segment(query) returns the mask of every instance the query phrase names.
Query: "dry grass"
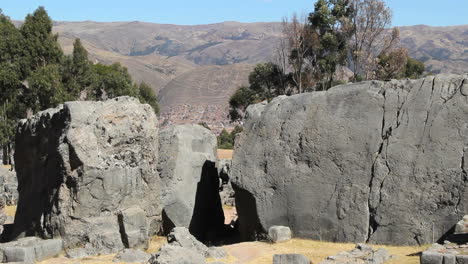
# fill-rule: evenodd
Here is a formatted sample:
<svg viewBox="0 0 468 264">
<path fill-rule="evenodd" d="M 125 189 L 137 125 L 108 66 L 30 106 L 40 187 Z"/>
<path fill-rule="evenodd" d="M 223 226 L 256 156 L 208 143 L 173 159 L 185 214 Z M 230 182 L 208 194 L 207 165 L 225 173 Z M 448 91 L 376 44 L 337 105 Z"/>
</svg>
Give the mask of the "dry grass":
<svg viewBox="0 0 468 264">
<path fill-rule="evenodd" d="M 5 168 L 9 170 L 11 169 L 11 165 L 0 165 L 2 168 Z"/>
<path fill-rule="evenodd" d="M 61 256 L 43 261 L 41 262 L 37 262 L 37 264 L 74 264 L 78 263 L 91 264 L 124 264 L 121 262 L 114 262 L 112 261 L 115 255 L 102 255 L 100 256 L 96 256 L 88 257 L 80 259 L 69 259 L 63 256 Z"/>
<path fill-rule="evenodd" d="M 40 264 L 74 264 L 78 263 L 89 264 L 118 264 L 124 262 L 113 262 L 113 258 L 115 257 L 115 254 L 110 254 L 108 255 L 92 256 L 80 259 L 68 259 L 62 255 L 55 258 L 50 259 L 37 263 Z M 157 252 L 161 246 L 167 243 L 165 237 L 154 236 L 150 239 L 149 246 L 148 250 L 145 252 L 153 254 Z"/>
<path fill-rule="evenodd" d="M 232 159 L 233 155 L 233 150 L 223 149 L 218 149 L 217 152 L 218 158 L 221 159 Z"/>
<path fill-rule="evenodd" d="M 167 243 L 167 241 L 166 237 L 156 236 L 154 236 L 150 239 L 149 246 L 146 252 L 152 254 L 153 254 L 159 251 L 159 250 L 163 245 Z"/>
<path fill-rule="evenodd" d="M 234 264 L 272 264 L 273 254 L 280 254 L 293 253 L 302 254 L 309 258 L 314 263 L 318 263 L 327 257 L 338 253 L 342 251 L 347 251 L 352 249 L 356 246 L 351 243 L 338 243 L 324 242 L 301 239 L 295 239 L 283 243 L 273 244 L 262 242 L 248 242 L 236 244 L 224 247 L 229 253 L 228 257 L 221 259 L 207 259 L 207 263 L 218 261 Z M 394 257 L 386 264 L 419 264 L 419 256 L 408 256 L 425 250 L 428 246 L 410 246 L 406 247 L 384 246 L 378 245 L 373 248 L 386 248 Z M 71 260 L 61 256 L 41 262 L 37 264 L 73 264 L 77 263 L 90 264 L 119 264 L 112 261 L 115 255 L 102 255 L 100 256 L 95 256 Z M 162 245 L 166 244 L 166 238 L 156 236 L 151 238 L 148 253 L 156 253 Z"/>
<path fill-rule="evenodd" d="M 5 212 L 7 216 L 11 216 L 14 217 L 17 209 L 17 206 L 15 205 L 11 206 L 6 206 L 5 208 Z"/>
<path fill-rule="evenodd" d="M 314 263 L 318 263 L 327 257 L 338 253 L 342 251 L 347 251 L 354 248 L 356 244 L 348 243 L 338 243 L 324 242 L 301 239 L 294 239 L 284 243 L 272 244 L 261 242 L 251 242 L 228 246 L 228 252 L 234 256 L 233 261 L 225 263 L 269 264 L 272 264 L 273 254 L 280 254 L 293 253 L 302 254 L 309 258 Z M 386 263 L 393 264 L 419 264 L 419 256 L 408 256 L 425 250 L 428 246 L 416 247 L 418 246 L 410 247 L 380 246 L 374 246 L 374 248 L 386 248 L 390 253 L 394 257 Z M 246 253 L 252 256 L 249 260 L 242 259 L 242 248 L 240 251 L 238 247 L 243 247 L 245 251 L 258 251 Z"/>
</svg>

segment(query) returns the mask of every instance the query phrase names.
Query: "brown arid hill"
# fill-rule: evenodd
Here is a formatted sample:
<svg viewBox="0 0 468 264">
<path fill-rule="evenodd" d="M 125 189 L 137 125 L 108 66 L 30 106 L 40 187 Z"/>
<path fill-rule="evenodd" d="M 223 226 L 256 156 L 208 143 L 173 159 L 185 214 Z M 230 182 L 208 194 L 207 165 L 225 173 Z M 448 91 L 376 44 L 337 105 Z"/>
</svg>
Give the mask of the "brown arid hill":
<svg viewBox="0 0 468 264">
<path fill-rule="evenodd" d="M 436 73 L 455 73 L 460 74 L 468 72 L 468 25 L 445 27 L 432 27 L 421 25 L 416 26 L 406 27 L 400 27 L 403 46 L 408 49 L 410 55 L 424 62 L 429 72 Z"/>
<path fill-rule="evenodd" d="M 227 113 L 228 99 L 238 86 L 247 82 L 249 72 L 255 64 L 271 60 L 281 32 L 281 23 L 250 23 L 228 22 L 214 24 L 189 26 L 135 22 L 85 22 L 55 22 L 54 29 L 60 36 L 59 40 L 67 54 L 71 52 L 74 38 L 80 38 L 89 52 L 92 60 L 106 64 L 119 62 L 126 66 L 137 82 L 144 81 L 153 87 L 160 94 L 162 113 L 161 120 L 167 123 L 192 123 L 205 122 L 218 131 L 222 127 L 228 125 Z M 468 72 L 468 25 L 447 27 L 409 26 L 400 28 L 403 45 L 408 48 L 411 56 L 425 62 L 429 71 L 433 73 L 461 73 Z"/>
<path fill-rule="evenodd" d="M 207 122 L 214 131 L 219 132 L 224 128 L 230 126 L 228 116 L 228 99 L 235 91 L 239 86 L 248 84 L 248 75 L 253 69 L 253 64 L 232 64 L 234 65 L 216 66 L 202 66 L 179 76 L 166 85 L 159 93 L 161 108 L 161 115 L 160 120 L 166 124 L 196 123 Z"/>
<path fill-rule="evenodd" d="M 277 40 L 281 32 L 281 23 L 249 23 L 227 22 L 215 24 L 190 26 L 186 26 L 137 22 L 114 22 L 110 23 L 88 22 L 55 22 L 54 31 L 59 33 L 61 37 L 75 38 L 77 37 L 87 41 L 97 48 L 127 56 L 144 56 L 152 54 L 157 54 L 167 58 L 180 57 L 199 65 L 224 65 L 238 63 L 257 63 L 270 59 Z"/>
</svg>

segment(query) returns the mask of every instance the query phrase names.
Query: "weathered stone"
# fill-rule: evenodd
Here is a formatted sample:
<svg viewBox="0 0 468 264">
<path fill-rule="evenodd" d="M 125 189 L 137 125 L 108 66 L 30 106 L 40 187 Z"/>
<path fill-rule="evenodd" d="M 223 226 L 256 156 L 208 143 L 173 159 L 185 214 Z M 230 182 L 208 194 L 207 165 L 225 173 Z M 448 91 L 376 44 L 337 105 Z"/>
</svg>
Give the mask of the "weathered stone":
<svg viewBox="0 0 468 264">
<path fill-rule="evenodd" d="M 4 185 L 5 187 L 5 182 L 7 178 L 10 173 L 10 171 L 2 167 L 0 167 L 0 234 L 2 233 L 4 229 L 3 224 L 4 226 L 7 222 L 7 216 L 5 210 L 5 208 L 8 203 L 8 194 L 5 190 Z"/>
<path fill-rule="evenodd" d="M 160 160 L 159 165 L 161 178 L 163 186 L 163 225 L 164 233 L 168 234 L 174 227 L 187 227 L 196 238 L 203 242 L 212 241 L 225 222 L 218 190 L 219 180 L 216 166 L 216 153 L 217 143 L 216 136 L 209 130 L 199 125 L 180 125 L 163 129 L 160 134 Z"/>
<path fill-rule="evenodd" d="M 344 241 L 380 243 L 402 245 L 431 243 L 435 239 L 441 238 L 468 210 L 467 174 L 468 162 L 464 162 L 468 156 L 468 98 L 460 94 L 462 84 L 468 82 L 468 75 L 439 75 L 419 80 L 380 82 L 373 81 L 335 87 L 325 92 L 316 92 L 275 98 L 268 104 L 263 103 L 249 107 L 243 131 L 236 142 L 231 173 L 239 219 L 239 226 L 243 239 L 253 239 L 264 236 L 271 225 L 286 225 L 290 227 L 295 236 L 332 241 Z"/>
<path fill-rule="evenodd" d="M 291 231 L 289 227 L 281 226 L 274 226 L 270 227 L 268 232 L 268 236 L 271 242 L 275 243 L 284 242 L 290 240 L 292 237 Z"/>
<path fill-rule="evenodd" d="M 65 237 L 70 243 L 79 244 L 83 243 L 89 251 L 93 252 L 93 251 L 105 254 L 114 252 L 124 248 L 124 244 L 119 230 L 119 225 L 115 215 L 110 213 L 103 213 L 100 217 L 81 218 L 80 225 L 76 225 L 74 230 L 79 232 L 78 228 L 84 228 L 80 233 L 87 237 L 84 239 L 84 243 L 79 239 L 83 238 L 79 236 L 73 237 Z"/>
<path fill-rule="evenodd" d="M 443 264 L 457 264 L 456 260 L 456 256 L 451 254 L 444 254 L 443 257 Z"/>
<path fill-rule="evenodd" d="M 181 227 L 175 227 L 167 237 L 169 244 L 193 250 L 198 253 L 208 258 L 213 258 L 217 259 L 226 257 L 227 254 L 224 249 L 220 248 L 211 247 L 209 248 L 205 245 L 199 241 L 192 235 L 189 232 L 187 228 Z"/>
<path fill-rule="evenodd" d="M 147 249 L 149 237 L 148 236 L 148 226 L 145 211 L 138 207 L 133 207 L 122 211 L 118 213 L 119 224 L 120 228 L 120 234 L 122 237 L 122 241 L 126 248 L 138 248 Z"/>
<path fill-rule="evenodd" d="M 226 183 L 229 182 L 230 174 L 231 169 L 232 161 L 231 159 L 219 159 L 217 164 L 218 174 L 221 179 L 222 183 Z"/>
<path fill-rule="evenodd" d="M 144 252 L 140 250 L 128 249 L 123 249 L 125 250 L 121 251 L 114 257 L 113 262 L 117 262 L 136 263 L 147 263 L 148 261 L 151 257 L 151 255 Z"/>
<path fill-rule="evenodd" d="M 303 255 L 297 254 L 277 254 L 273 256 L 273 264 L 310 264 L 311 262 L 308 258 Z"/>
<path fill-rule="evenodd" d="M 68 102 L 56 108 L 41 112 L 29 119 L 21 121 L 17 130 L 15 156 L 20 195 L 14 227 L 10 239 L 32 235 L 47 237 L 63 237 L 66 248 L 93 246 L 106 252 L 116 251 L 124 247 L 121 236 L 117 213 L 139 207 L 144 211 L 146 224 L 160 221 L 160 184 L 157 170 L 158 152 L 158 122 L 153 110 L 149 105 L 140 104 L 137 99 L 126 97 L 120 97 L 101 102 Z M 143 221 L 138 213 L 138 226 L 144 226 Z M 138 237 L 135 242 L 138 246 L 141 241 Z M 131 227 L 126 222 L 124 228 Z M 142 233 L 149 229 L 142 228 Z"/>
<path fill-rule="evenodd" d="M 84 248 L 72 248 L 74 249 L 69 249 L 67 250 L 65 255 L 67 258 L 74 259 L 78 259 L 87 257 L 91 255 L 92 254 L 89 254 L 88 250 Z"/>
<path fill-rule="evenodd" d="M 173 245 L 164 245 L 159 251 L 156 255 L 152 256 L 150 260 L 149 259 L 149 264 L 205 264 L 205 258 L 200 254 L 188 248 L 185 248 Z"/>
<path fill-rule="evenodd" d="M 388 260 L 390 259 L 390 255 L 388 251 L 385 249 L 381 248 L 375 251 L 374 251 L 372 256 L 369 260 L 369 263 L 372 264 L 384 263 Z"/>
<path fill-rule="evenodd" d="M 421 256 L 421 264 L 443 264 L 443 255 L 440 253 L 435 252 L 431 252 L 425 251 L 427 252 L 423 252 Z"/>
<path fill-rule="evenodd" d="M 385 249 L 381 248 L 377 250 L 373 250 L 372 247 L 362 244 L 357 244 L 354 250 L 346 252 L 341 252 L 334 256 L 330 256 L 325 260 L 319 263 L 322 264 L 365 264 L 363 263 L 370 264 L 382 264 L 389 260 L 390 258 L 389 252 Z"/>
<path fill-rule="evenodd" d="M 442 250 L 445 250 L 448 245 L 447 243 L 445 246 L 437 243 L 433 243 L 427 250 L 428 251 L 438 252 Z"/>
<path fill-rule="evenodd" d="M 455 229 L 455 234 L 461 234 L 468 233 L 468 215 L 465 215 L 462 220 L 461 220 L 456 224 Z"/>
<path fill-rule="evenodd" d="M 468 255 L 457 255 L 456 258 L 456 263 L 459 264 L 468 264 Z"/>
<path fill-rule="evenodd" d="M 63 243 L 61 239 L 57 239 L 43 240 L 39 238 L 33 237 L 26 238 L 20 239 L 17 241 L 11 242 L 0 245 L 0 251 L 2 256 L 3 262 L 22 262 L 35 263 L 35 261 L 42 261 L 46 259 L 51 258 L 60 254 L 63 250 Z"/>
<path fill-rule="evenodd" d="M 232 161 L 229 159 L 220 159 L 217 164 L 218 170 L 218 174 L 221 181 L 220 182 L 220 196 L 222 204 L 225 205 L 231 206 L 235 206 L 235 195 L 234 191 L 230 182 L 230 176 L 231 165 Z"/>
<path fill-rule="evenodd" d="M 16 205 L 17 203 L 18 197 L 18 193 L 17 189 L 18 185 L 17 181 L 16 174 L 14 171 L 4 168 L 0 167 L 0 193 L 4 193 L 2 195 L 5 199 L 6 204 L 9 205 Z"/>
<path fill-rule="evenodd" d="M 204 255 L 208 258 L 219 259 L 225 258 L 227 257 L 227 253 L 226 250 L 220 247 L 210 247 L 209 246 L 208 251 L 206 251 Z"/>
<path fill-rule="evenodd" d="M 191 234 L 190 233 L 187 228 L 183 227 L 175 227 L 170 233 L 167 237 L 167 240 L 169 244 L 182 247 L 185 248 L 189 248 L 204 255 L 205 253 L 208 249 L 208 247 L 199 241 Z"/>
</svg>

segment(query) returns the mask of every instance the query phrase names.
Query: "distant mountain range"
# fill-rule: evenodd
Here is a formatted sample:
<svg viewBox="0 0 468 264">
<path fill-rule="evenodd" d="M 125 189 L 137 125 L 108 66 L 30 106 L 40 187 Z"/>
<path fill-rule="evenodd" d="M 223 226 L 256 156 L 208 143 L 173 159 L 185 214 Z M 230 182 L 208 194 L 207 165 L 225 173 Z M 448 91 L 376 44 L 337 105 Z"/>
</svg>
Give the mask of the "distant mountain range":
<svg viewBox="0 0 468 264">
<path fill-rule="evenodd" d="M 70 54 L 74 38 L 80 38 L 89 52 L 92 59 L 104 63 L 120 62 L 127 67 L 136 81 L 144 81 L 153 87 L 159 94 L 162 111 L 161 119 L 166 123 L 191 123 L 206 122 L 218 130 L 229 125 L 227 117 L 228 99 L 237 87 L 248 82 L 248 74 L 255 64 L 271 60 L 277 42 L 281 34 L 281 23 L 249 23 L 227 22 L 215 24 L 190 26 L 171 25 L 136 22 L 115 22 L 107 23 L 86 21 L 84 22 L 55 22 L 54 31 L 59 33 L 59 40 L 65 52 Z M 425 62 L 428 70 L 434 73 L 461 73 L 468 72 L 468 25 L 447 27 L 431 27 L 421 26 L 400 27 L 403 45 L 408 48 L 411 56 Z"/>
</svg>

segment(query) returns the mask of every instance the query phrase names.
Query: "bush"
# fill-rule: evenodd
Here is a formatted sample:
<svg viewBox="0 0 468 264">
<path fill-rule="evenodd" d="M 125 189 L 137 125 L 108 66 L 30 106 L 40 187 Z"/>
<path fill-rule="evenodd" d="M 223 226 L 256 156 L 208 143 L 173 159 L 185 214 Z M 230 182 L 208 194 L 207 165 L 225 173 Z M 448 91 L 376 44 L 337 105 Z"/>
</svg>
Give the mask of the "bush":
<svg viewBox="0 0 468 264">
<path fill-rule="evenodd" d="M 229 133 L 225 128 L 218 137 L 218 148 L 221 149 L 232 149 L 234 148 L 236 135 L 242 132 L 243 130 L 243 128 L 239 126 L 237 126 Z"/>
</svg>

